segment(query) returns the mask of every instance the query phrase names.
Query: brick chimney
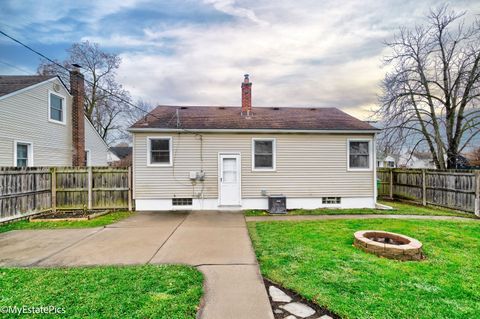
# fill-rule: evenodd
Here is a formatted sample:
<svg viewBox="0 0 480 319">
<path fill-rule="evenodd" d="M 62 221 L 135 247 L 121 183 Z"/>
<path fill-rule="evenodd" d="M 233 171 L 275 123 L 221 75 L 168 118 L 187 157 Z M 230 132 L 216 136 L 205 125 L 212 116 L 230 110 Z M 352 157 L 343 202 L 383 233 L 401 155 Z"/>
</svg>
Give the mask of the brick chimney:
<svg viewBox="0 0 480 319">
<path fill-rule="evenodd" d="M 249 76 L 250 75 L 246 74 L 244 76 L 244 80 L 241 86 L 242 92 L 242 105 L 241 114 L 243 115 L 250 116 L 252 111 L 252 99 L 251 92 L 252 84 L 249 80 Z"/>
<path fill-rule="evenodd" d="M 72 102 L 71 119 L 72 117 L 72 166 L 85 166 L 85 149 L 84 106 L 84 76 L 76 65 L 70 73 L 70 89 L 73 97 Z"/>
</svg>

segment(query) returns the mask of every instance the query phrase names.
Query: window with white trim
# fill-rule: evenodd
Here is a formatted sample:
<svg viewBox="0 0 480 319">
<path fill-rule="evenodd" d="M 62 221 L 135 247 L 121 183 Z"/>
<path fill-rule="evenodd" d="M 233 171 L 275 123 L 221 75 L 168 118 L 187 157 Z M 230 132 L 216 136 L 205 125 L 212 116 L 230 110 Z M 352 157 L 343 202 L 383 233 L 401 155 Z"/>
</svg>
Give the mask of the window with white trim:
<svg viewBox="0 0 480 319">
<path fill-rule="evenodd" d="M 349 149 L 349 157 L 348 159 L 349 169 L 361 169 L 366 170 L 370 169 L 371 163 L 370 165 L 371 159 L 371 149 L 369 140 L 350 140 L 348 145 Z"/>
<path fill-rule="evenodd" d="M 52 121 L 61 123 L 65 124 L 65 98 L 61 96 L 51 92 L 49 94 L 49 119 Z"/>
<path fill-rule="evenodd" d="M 161 138 L 148 138 L 149 160 L 150 165 L 172 165 L 172 137 L 163 137 Z"/>
<path fill-rule="evenodd" d="M 85 150 L 84 155 L 85 153 L 85 156 L 84 161 L 86 167 L 91 166 L 91 157 L 90 150 Z"/>
<path fill-rule="evenodd" d="M 275 170 L 275 165 L 276 165 L 275 161 L 276 157 L 275 151 L 275 139 L 253 139 L 252 144 L 253 142 L 252 151 L 253 165 L 253 170 Z"/>
<path fill-rule="evenodd" d="M 18 167 L 24 167 L 31 166 L 32 164 L 32 144 L 28 143 L 18 142 L 16 142 L 15 147 L 15 166 Z"/>
</svg>

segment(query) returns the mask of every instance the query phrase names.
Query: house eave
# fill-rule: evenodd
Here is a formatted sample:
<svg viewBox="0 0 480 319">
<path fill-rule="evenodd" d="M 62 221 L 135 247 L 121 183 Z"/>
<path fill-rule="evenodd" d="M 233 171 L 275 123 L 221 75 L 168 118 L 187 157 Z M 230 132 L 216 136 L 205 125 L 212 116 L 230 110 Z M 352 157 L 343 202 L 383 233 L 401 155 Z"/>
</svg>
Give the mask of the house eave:
<svg viewBox="0 0 480 319">
<path fill-rule="evenodd" d="M 129 128 L 128 131 L 132 133 L 146 133 L 150 132 L 163 133 L 219 133 L 281 133 L 285 134 L 292 133 L 299 133 L 306 134 L 310 133 L 319 134 L 375 134 L 381 131 L 379 129 L 363 130 L 350 130 L 346 129 L 342 130 L 313 130 L 291 129 L 183 129 L 161 128 Z"/>
</svg>

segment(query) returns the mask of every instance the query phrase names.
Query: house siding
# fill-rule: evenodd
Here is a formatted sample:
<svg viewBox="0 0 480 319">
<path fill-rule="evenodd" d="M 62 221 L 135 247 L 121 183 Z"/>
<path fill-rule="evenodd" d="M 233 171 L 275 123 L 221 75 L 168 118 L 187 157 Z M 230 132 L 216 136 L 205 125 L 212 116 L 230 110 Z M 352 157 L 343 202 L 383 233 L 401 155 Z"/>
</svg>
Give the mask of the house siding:
<svg viewBox="0 0 480 319">
<path fill-rule="evenodd" d="M 202 134 L 203 153 L 202 151 L 203 163 L 200 158 L 200 136 L 187 133 L 158 134 L 158 133 L 134 133 L 134 195 L 136 200 L 163 199 L 170 199 L 174 197 L 181 197 L 214 199 L 218 198 L 218 152 L 241 152 L 241 193 L 243 199 L 251 199 L 264 198 L 261 190 L 266 190 L 268 194 L 281 194 L 291 198 L 318 198 L 326 196 L 332 196 L 356 198 L 363 197 L 374 197 L 374 168 L 370 171 L 347 171 L 347 141 L 351 138 L 362 138 L 373 139 L 373 134 L 233 134 L 208 133 Z M 276 171 L 265 171 L 261 172 L 252 170 L 252 138 L 276 138 Z M 147 137 L 167 137 L 173 137 L 173 165 L 169 167 L 147 166 Z M 199 171 L 203 168 L 205 175 L 205 183 L 198 182 L 194 186 L 189 179 L 189 171 Z"/>
<path fill-rule="evenodd" d="M 90 161 L 91 159 L 90 166 L 107 166 L 108 151 L 109 151 L 108 147 L 102 139 L 98 134 L 95 129 L 89 121 L 85 117 L 85 149 L 90 151 Z"/>
<path fill-rule="evenodd" d="M 14 147 L 14 141 L 18 141 L 29 142 L 33 144 L 33 166 L 67 166 L 71 165 L 72 148 L 71 147 L 71 97 L 61 84 L 59 80 L 55 79 L 54 81 L 48 82 L 0 100 L 0 166 L 14 166 L 14 161 L 13 153 Z M 55 92 L 53 88 L 53 83 L 59 84 L 61 88 L 59 94 L 63 95 L 66 99 L 66 121 L 65 125 L 50 122 L 48 119 L 48 91 L 50 90 Z"/>
</svg>

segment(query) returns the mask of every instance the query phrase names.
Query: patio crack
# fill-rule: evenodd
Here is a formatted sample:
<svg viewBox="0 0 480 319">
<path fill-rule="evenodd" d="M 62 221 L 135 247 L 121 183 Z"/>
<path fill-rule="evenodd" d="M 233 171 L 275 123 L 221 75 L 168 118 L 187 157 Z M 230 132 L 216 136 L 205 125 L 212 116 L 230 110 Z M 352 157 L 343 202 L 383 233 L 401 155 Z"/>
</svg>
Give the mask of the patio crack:
<svg viewBox="0 0 480 319">
<path fill-rule="evenodd" d="M 176 226 L 166 239 L 154 253 L 150 259 L 148 260 L 146 264 L 150 264 L 153 259 L 158 253 L 161 249 L 169 240 L 172 236 L 177 230 L 184 222 L 190 214 L 186 214 L 182 221 Z"/>
<path fill-rule="evenodd" d="M 93 232 L 82 238 L 69 245 L 68 245 L 61 249 L 53 253 L 34 262 L 28 265 L 28 267 L 33 267 L 50 258 L 72 247 L 82 241 L 100 232 L 106 228 L 104 227 L 101 228 L 97 230 L 98 231 Z"/>
</svg>

